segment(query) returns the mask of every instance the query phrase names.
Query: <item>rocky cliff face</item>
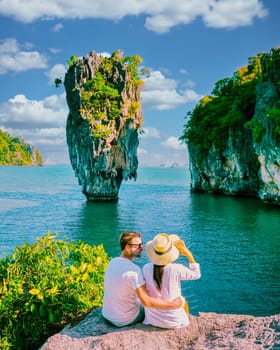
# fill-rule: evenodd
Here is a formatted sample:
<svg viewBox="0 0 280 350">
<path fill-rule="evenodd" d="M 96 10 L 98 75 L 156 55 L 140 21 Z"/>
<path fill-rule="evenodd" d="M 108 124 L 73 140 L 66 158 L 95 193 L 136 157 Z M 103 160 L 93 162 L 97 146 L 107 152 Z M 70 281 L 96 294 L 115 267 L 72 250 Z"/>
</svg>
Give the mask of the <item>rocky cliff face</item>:
<svg viewBox="0 0 280 350">
<path fill-rule="evenodd" d="M 257 317 L 242 315 L 229 315 L 210 313 L 201 313 L 198 317 L 190 316 L 190 324 L 186 327 L 171 330 L 158 328 L 150 326 L 146 326 L 141 323 L 135 325 L 122 328 L 116 328 L 105 321 L 101 316 L 100 309 L 97 309 L 92 312 L 82 321 L 74 327 L 67 327 L 59 333 L 49 338 L 41 348 L 41 350 L 112 350 L 116 349 L 121 350 L 137 350 L 141 349 L 156 350 L 194 350 L 223 349 L 244 350 L 279 349 L 280 345 L 280 315 L 264 317 Z"/>
<path fill-rule="evenodd" d="M 259 182 L 257 162 L 257 157 L 254 150 L 251 134 L 247 131 L 242 132 L 230 132 L 230 136 L 227 143 L 227 146 L 223 153 L 217 152 L 214 146 L 211 147 L 207 156 L 203 159 L 201 163 L 197 162 L 198 152 L 190 144 L 188 147 L 190 158 L 191 186 L 193 191 L 211 192 L 221 194 L 232 195 L 257 196 L 257 192 L 259 187 Z"/>
<path fill-rule="evenodd" d="M 263 80 L 260 81 L 256 88 L 256 108 L 254 117 L 263 128 L 262 136 L 260 142 L 254 143 L 254 148 L 258 157 L 259 165 L 259 173 L 260 185 L 258 189 L 258 195 L 262 200 L 274 203 L 280 205 L 280 142 L 279 138 L 275 138 L 275 129 L 280 127 L 275 122 L 275 121 L 269 114 L 269 110 L 279 110 L 280 106 L 280 49 L 276 50 L 272 50 L 270 54 L 267 54 L 262 57 Z"/>
<path fill-rule="evenodd" d="M 66 129 L 68 149 L 71 163 L 82 190 L 89 201 L 113 201 L 118 199 L 118 194 L 122 181 L 131 178 L 136 179 L 138 163 L 137 155 L 138 139 L 138 131 L 142 124 L 142 118 L 140 100 L 140 92 L 141 80 L 137 79 L 137 67 L 138 61 L 132 57 L 123 57 L 119 51 L 110 58 L 101 57 L 93 51 L 87 56 L 80 59 L 73 57 L 66 75 L 64 82 L 69 110 Z"/>
<path fill-rule="evenodd" d="M 191 187 L 193 191 L 197 191 L 219 193 L 229 195 L 252 196 L 258 197 L 264 201 L 280 206 L 280 96 L 280 49 L 273 49 L 270 53 L 264 54 L 261 58 L 261 77 L 256 84 L 253 116 L 250 129 L 243 126 L 238 128 L 229 128 L 228 137 L 226 145 L 222 151 L 217 149 L 213 144 L 207 153 L 202 155 L 199 149 L 194 144 L 188 144 L 190 159 Z M 207 130 L 210 134 L 211 129 Z M 274 113 L 270 114 L 273 109 Z"/>
</svg>

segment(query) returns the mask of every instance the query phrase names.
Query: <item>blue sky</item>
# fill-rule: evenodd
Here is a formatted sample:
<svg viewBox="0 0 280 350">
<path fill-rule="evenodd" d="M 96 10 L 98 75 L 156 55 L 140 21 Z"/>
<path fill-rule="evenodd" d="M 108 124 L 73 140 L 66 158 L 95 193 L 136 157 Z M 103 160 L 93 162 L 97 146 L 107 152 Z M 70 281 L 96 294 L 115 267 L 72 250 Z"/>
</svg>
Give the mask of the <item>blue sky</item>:
<svg viewBox="0 0 280 350">
<path fill-rule="evenodd" d="M 145 79 L 145 88 L 142 95 L 143 128 L 145 132 L 141 138 L 138 152 L 139 166 L 169 166 L 175 162 L 182 166 L 187 164 L 186 146 L 179 143 L 178 137 L 182 134 L 186 113 L 191 110 L 202 96 L 210 94 L 217 80 L 232 76 L 235 70 L 247 64 L 250 57 L 280 45 L 280 0 L 164 0 L 160 1 L 152 0 L 82 0 L 78 1 L 68 0 L 0 0 L 0 128 L 13 136 L 20 136 L 40 150 L 46 164 L 70 163 L 65 138 L 65 125 L 68 111 L 63 87 L 55 88 L 53 81 L 58 77 L 63 77 L 70 55 L 84 56 L 93 50 L 99 53 L 111 53 L 119 49 L 124 51 L 124 55 L 140 55 L 143 59 L 142 65 L 150 69 L 151 75 Z"/>
</svg>

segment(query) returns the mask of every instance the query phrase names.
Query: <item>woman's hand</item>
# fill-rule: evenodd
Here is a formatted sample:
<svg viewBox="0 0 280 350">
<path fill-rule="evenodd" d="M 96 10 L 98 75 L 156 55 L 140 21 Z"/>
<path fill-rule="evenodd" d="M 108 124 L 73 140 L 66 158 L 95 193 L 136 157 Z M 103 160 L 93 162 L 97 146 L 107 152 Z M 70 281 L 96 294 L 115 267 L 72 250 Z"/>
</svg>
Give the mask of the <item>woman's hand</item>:
<svg viewBox="0 0 280 350">
<path fill-rule="evenodd" d="M 185 244 L 186 243 L 182 240 L 178 240 L 172 243 L 174 244 L 174 245 L 178 250 L 181 255 L 185 255 L 185 252 L 188 251 L 189 251 Z"/>
<path fill-rule="evenodd" d="M 173 242 L 174 246 L 178 249 L 180 255 L 186 256 L 191 264 L 195 262 L 195 260 L 190 250 L 188 249 L 183 240 L 180 240 Z"/>
</svg>

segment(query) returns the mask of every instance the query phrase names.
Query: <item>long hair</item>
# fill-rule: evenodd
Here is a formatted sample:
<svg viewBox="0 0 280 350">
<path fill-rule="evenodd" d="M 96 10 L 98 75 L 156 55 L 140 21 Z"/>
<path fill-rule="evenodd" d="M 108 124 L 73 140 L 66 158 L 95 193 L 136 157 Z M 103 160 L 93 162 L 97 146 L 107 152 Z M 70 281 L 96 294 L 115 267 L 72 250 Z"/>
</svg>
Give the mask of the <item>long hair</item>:
<svg viewBox="0 0 280 350">
<path fill-rule="evenodd" d="M 159 290 L 161 290 L 162 280 L 164 268 L 164 265 L 154 265 L 153 268 L 153 275 L 154 281 L 156 282 L 157 288 L 158 286 Z"/>
</svg>

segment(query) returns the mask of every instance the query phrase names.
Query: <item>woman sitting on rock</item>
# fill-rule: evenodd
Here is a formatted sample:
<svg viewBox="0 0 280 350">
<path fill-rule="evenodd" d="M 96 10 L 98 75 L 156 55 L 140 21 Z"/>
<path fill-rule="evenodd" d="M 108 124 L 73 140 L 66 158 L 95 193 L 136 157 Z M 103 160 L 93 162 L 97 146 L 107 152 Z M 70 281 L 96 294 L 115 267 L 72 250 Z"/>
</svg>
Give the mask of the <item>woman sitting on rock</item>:
<svg viewBox="0 0 280 350">
<path fill-rule="evenodd" d="M 146 253 L 151 262 L 143 266 L 143 273 L 149 295 L 156 298 L 167 300 L 172 300 L 181 295 L 181 280 L 192 280 L 199 279 L 201 275 L 200 270 L 200 265 L 196 263 L 192 254 L 183 241 L 176 235 L 169 235 L 165 233 L 158 233 L 153 240 L 146 243 Z M 187 301 L 181 308 L 170 310 L 166 310 L 154 309 L 145 307 L 145 318 L 143 323 L 163 328 L 177 328 L 189 325 L 188 308 Z M 180 254 L 187 257 L 189 262 L 189 268 L 182 264 L 172 263 L 178 258 Z"/>
</svg>

